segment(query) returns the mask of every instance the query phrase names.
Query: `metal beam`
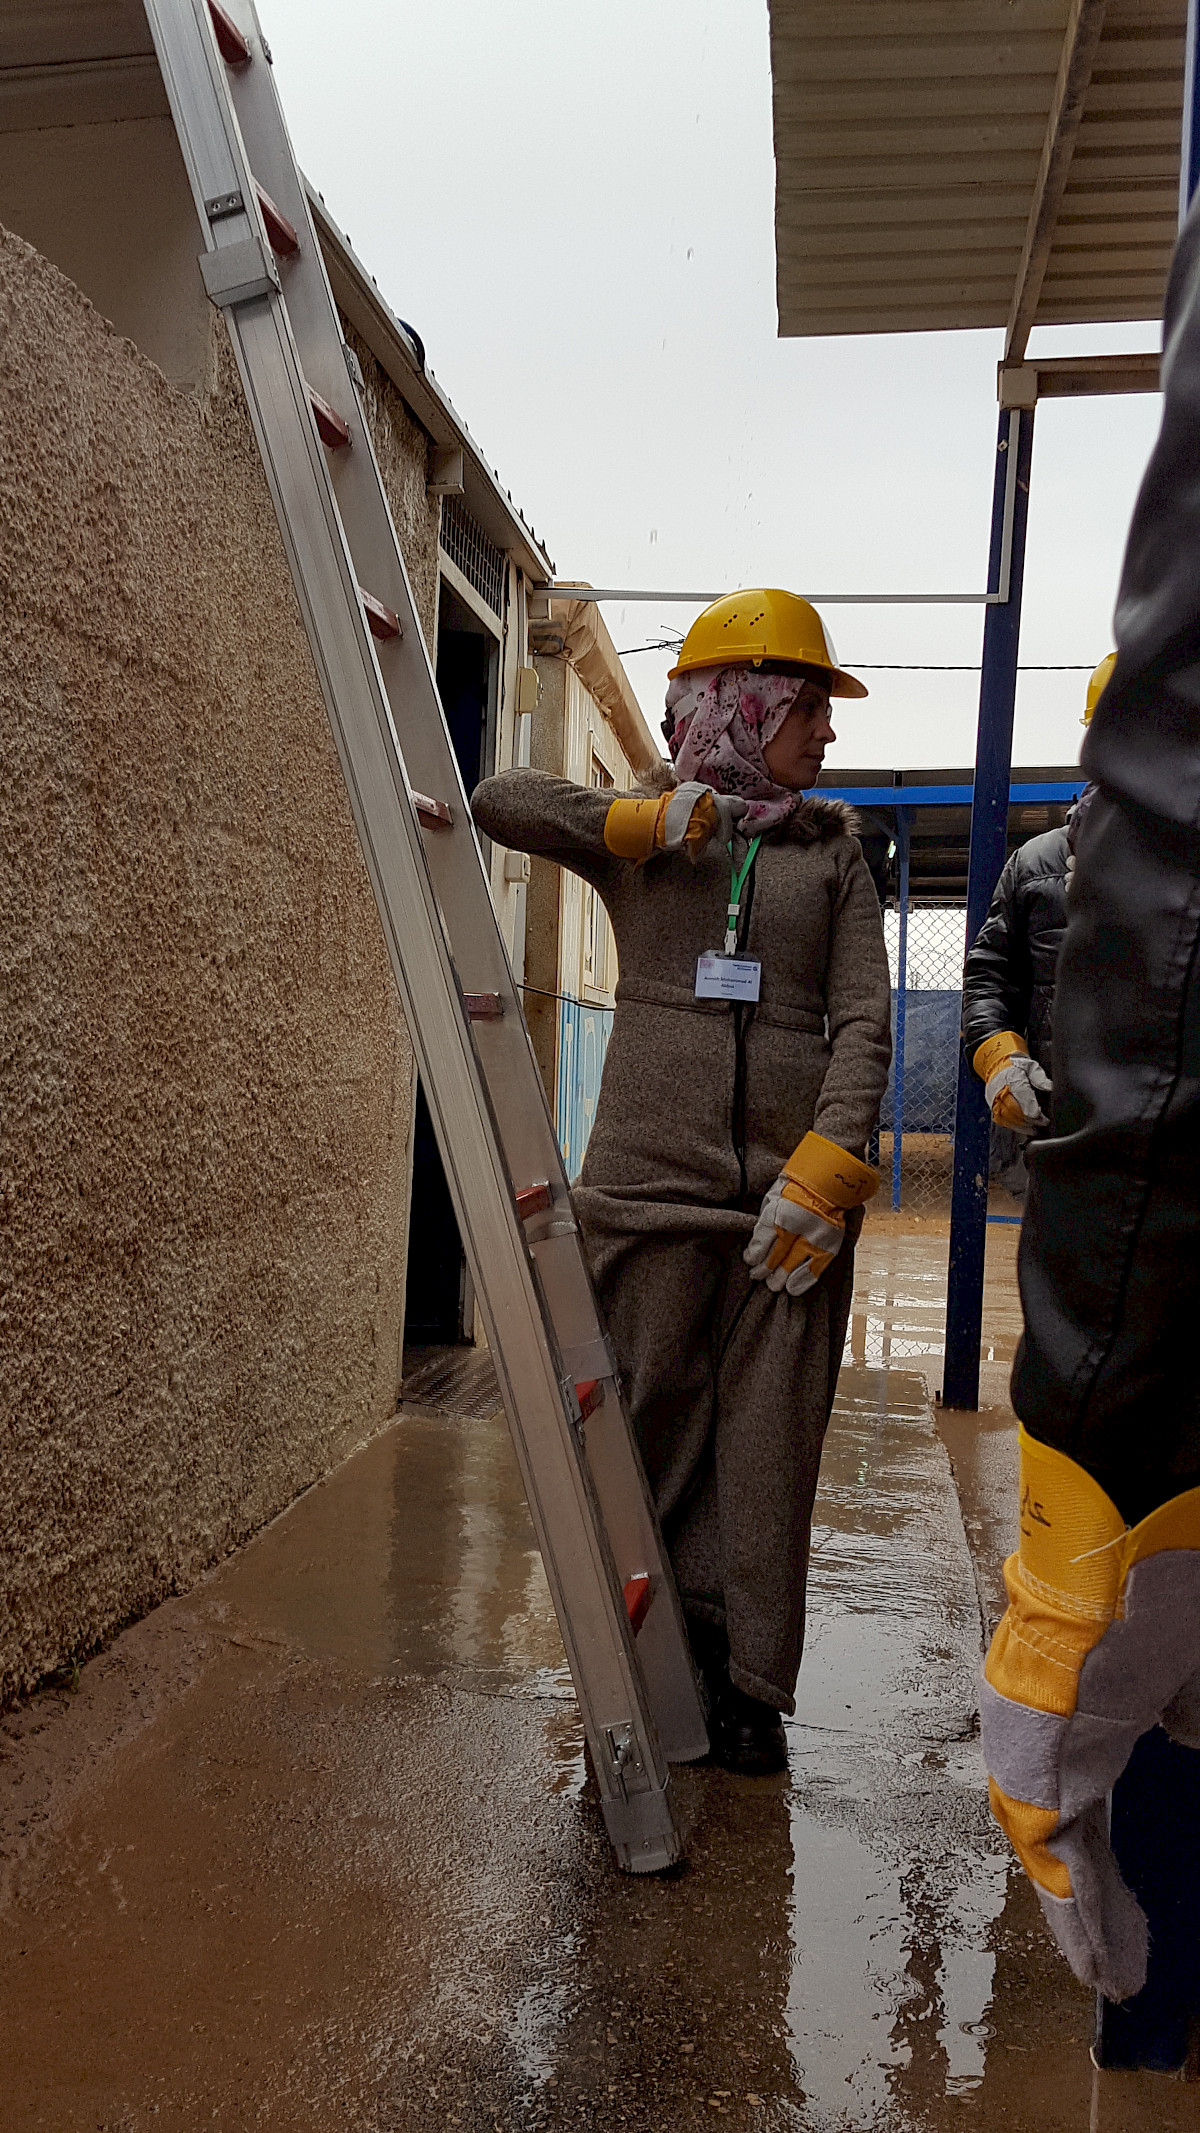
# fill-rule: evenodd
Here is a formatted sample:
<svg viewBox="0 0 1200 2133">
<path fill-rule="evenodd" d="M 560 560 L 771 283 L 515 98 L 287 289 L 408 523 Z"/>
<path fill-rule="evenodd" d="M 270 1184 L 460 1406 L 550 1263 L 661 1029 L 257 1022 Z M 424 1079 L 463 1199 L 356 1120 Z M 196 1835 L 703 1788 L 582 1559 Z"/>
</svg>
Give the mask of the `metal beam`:
<svg viewBox="0 0 1200 2133">
<path fill-rule="evenodd" d="M 1200 179 L 1200 31 L 1200 7 L 1197 0 L 1188 0 L 1179 196 L 1179 223 L 1183 223 Z"/>
<path fill-rule="evenodd" d="M 577 601 L 657 602 L 667 604 L 708 605 L 729 595 L 729 585 L 717 591 L 670 591 L 601 587 L 579 584 L 547 582 L 530 586 L 531 597 L 552 598 Z M 822 605 L 836 604 L 867 605 L 885 604 L 962 605 L 986 606 L 995 604 L 998 594 L 989 593 L 813 593 L 805 595 L 813 602 Z"/>
<path fill-rule="evenodd" d="M 1033 408 L 1000 413 L 994 487 L 989 576 L 997 585 L 1007 536 L 1010 566 L 1006 600 L 990 608 L 985 623 L 967 885 L 966 941 L 969 948 L 983 923 L 1006 856 L 1011 757 L 1034 420 Z M 979 1081 L 960 1046 L 955 1128 L 943 1396 L 946 1407 L 977 1408 L 988 1186 L 990 1120 Z M 1009 483 L 1009 465 L 1015 465 L 1015 482 Z"/>
<path fill-rule="evenodd" d="M 892 1206 L 894 1212 L 900 1210 L 902 1194 L 902 1162 L 908 972 L 907 967 L 907 937 L 910 889 L 910 825 L 908 816 L 902 812 L 897 815 L 896 836 L 899 865 L 899 896 L 896 1003 L 893 1078 Z"/>
<path fill-rule="evenodd" d="M 1161 357 L 1157 350 L 1102 355 L 1061 357 L 1002 362 L 998 367 L 998 396 L 1001 407 L 1033 407 L 1039 399 L 1111 395 L 1132 392 L 1160 392 Z"/>
<path fill-rule="evenodd" d="M 1037 309 L 1104 22 L 1106 0 L 1071 0 L 1060 60 L 1006 332 L 1005 360 L 1019 360 L 1024 354 Z"/>
<path fill-rule="evenodd" d="M 853 805 L 873 808 L 888 807 L 903 809 L 971 805 L 974 797 L 974 784 L 894 786 L 849 786 L 834 784 L 812 788 L 816 797 L 841 800 Z M 1042 781 L 1009 784 L 1009 807 L 1048 804 L 1069 805 L 1079 798 L 1087 781 L 1082 772 L 1072 781 Z"/>
</svg>

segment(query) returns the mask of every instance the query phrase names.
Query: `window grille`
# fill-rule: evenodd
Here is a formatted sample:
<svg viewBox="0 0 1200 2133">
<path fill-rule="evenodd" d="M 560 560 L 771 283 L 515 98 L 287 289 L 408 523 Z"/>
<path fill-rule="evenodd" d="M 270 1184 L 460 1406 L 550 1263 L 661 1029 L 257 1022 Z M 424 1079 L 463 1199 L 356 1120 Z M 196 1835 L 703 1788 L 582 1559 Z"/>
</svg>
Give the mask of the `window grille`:
<svg viewBox="0 0 1200 2133">
<path fill-rule="evenodd" d="M 497 617 L 504 615 L 505 555 L 491 540 L 458 496 L 444 496 L 442 504 L 440 542 L 442 549 Z"/>
</svg>

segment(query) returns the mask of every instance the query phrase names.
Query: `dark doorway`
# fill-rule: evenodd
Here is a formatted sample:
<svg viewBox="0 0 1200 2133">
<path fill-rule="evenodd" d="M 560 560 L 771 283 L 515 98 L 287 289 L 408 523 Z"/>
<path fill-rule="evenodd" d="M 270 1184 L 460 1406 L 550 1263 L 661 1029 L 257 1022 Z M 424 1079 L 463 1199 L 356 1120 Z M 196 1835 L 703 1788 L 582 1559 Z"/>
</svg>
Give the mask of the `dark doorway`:
<svg viewBox="0 0 1200 2133">
<path fill-rule="evenodd" d="M 418 1086 L 414 1131 L 412 1188 L 406 1292 L 405 1344 L 443 1344 L 472 1339 L 474 1301 L 453 1206 L 423 1087 Z M 494 730 L 499 648 L 495 638 L 447 586 L 441 588 L 436 678 L 453 745 L 467 795 L 494 764 Z"/>
</svg>

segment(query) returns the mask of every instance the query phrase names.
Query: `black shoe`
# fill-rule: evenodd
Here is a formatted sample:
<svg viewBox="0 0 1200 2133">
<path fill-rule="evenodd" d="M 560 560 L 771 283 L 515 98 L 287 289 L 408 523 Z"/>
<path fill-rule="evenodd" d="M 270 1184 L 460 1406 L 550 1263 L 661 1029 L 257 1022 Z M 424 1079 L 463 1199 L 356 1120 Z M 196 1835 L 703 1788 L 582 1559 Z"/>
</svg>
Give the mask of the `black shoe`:
<svg viewBox="0 0 1200 2133">
<path fill-rule="evenodd" d="M 748 1775 L 765 1775 L 786 1769 L 788 1761 L 786 1739 L 780 1714 L 777 1709 L 729 1685 L 717 1707 L 710 1727 L 713 1759 L 728 1770 Z"/>
<path fill-rule="evenodd" d="M 687 1622 L 688 1636 L 694 1662 L 703 1679 L 713 1710 L 731 1690 L 728 1675 L 729 1645 L 724 1627 L 691 1616 Z"/>
</svg>

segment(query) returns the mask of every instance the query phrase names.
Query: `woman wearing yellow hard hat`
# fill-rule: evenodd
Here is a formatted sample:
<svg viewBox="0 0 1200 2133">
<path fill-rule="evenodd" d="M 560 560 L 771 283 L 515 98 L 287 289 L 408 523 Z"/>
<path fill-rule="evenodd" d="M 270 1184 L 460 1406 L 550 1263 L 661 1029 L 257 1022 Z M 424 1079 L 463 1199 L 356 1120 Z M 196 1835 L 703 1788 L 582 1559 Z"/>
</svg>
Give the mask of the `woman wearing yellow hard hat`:
<svg viewBox="0 0 1200 2133">
<path fill-rule="evenodd" d="M 670 678 L 665 728 L 673 762 L 639 794 L 617 798 L 529 769 L 485 780 L 471 801 L 478 825 L 498 843 L 550 858 L 594 885 L 610 913 L 620 964 L 615 1019 L 576 1205 L 696 1651 L 711 1692 L 714 1753 L 730 1767 L 754 1774 L 783 1766 L 787 1755 L 780 1713 L 792 1711 L 803 1638 L 809 1522 L 852 1293 L 852 1245 L 877 1177 L 863 1159 L 885 1086 L 890 1054 L 888 966 L 877 899 L 845 806 L 809 796 L 831 739 L 830 697 L 865 697 L 865 686 L 841 668 L 816 609 L 791 592 L 758 588 L 714 602 L 690 629 Z"/>
</svg>

